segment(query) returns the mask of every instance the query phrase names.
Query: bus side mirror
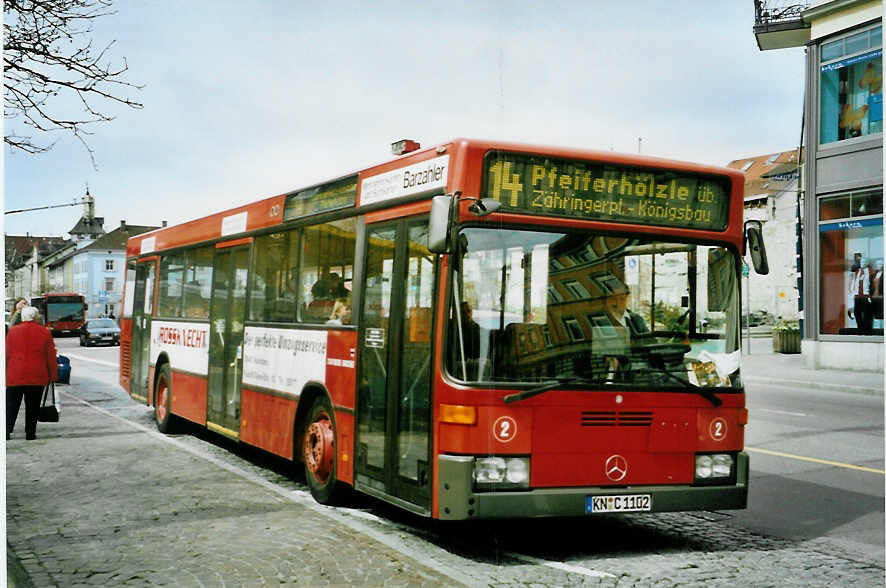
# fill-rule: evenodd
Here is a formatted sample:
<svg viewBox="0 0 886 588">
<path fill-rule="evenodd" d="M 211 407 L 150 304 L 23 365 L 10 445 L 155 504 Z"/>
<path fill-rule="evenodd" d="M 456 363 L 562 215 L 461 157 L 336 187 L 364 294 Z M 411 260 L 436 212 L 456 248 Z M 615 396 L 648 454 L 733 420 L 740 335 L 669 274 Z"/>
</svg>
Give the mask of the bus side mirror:
<svg viewBox="0 0 886 588">
<path fill-rule="evenodd" d="M 746 247 L 749 251 L 754 268 L 757 274 L 764 275 L 769 274 L 769 267 L 762 232 L 762 223 L 759 221 L 745 221 L 745 237 Z"/>
<path fill-rule="evenodd" d="M 428 236 L 428 248 L 431 252 L 439 254 L 448 252 L 448 241 L 450 225 L 450 218 L 453 196 L 442 195 L 432 197 Z"/>
<path fill-rule="evenodd" d="M 489 198 L 484 198 L 474 201 L 469 207 L 469 211 L 479 217 L 485 216 L 500 209 L 501 203 L 495 199 Z"/>
</svg>

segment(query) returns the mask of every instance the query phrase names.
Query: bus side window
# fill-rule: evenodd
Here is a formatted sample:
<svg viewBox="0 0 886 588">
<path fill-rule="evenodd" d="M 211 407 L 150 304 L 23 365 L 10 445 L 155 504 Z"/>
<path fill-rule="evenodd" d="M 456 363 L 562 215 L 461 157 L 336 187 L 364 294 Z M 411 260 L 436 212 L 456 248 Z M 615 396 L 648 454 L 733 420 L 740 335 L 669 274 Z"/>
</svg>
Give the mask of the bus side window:
<svg viewBox="0 0 886 588">
<path fill-rule="evenodd" d="M 190 318 L 208 318 L 211 294 L 213 253 L 213 247 L 204 247 L 186 252 L 186 263 L 184 277 L 184 305 L 183 316 Z"/>
<path fill-rule="evenodd" d="M 295 272 L 298 231 L 287 231 L 263 236 L 256 239 L 255 246 L 258 254 L 254 256 L 253 278 L 249 299 L 249 320 L 265 322 L 290 322 L 294 319 L 297 290 L 292 281 Z"/>
<path fill-rule="evenodd" d="M 164 256 L 160 264 L 157 315 L 161 316 L 176 317 L 181 316 L 182 302 L 182 286 L 184 270 L 184 262 L 182 253 Z"/>
<path fill-rule="evenodd" d="M 356 220 L 351 218 L 304 228 L 301 249 L 301 273 L 297 282 L 301 284 L 300 321 L 309 323 L 324 324 L 331 320 L 339 320 L 345 325 L 343 318 L 333 319 L 337 300 L 349 308 L 351 303 L 351 292 L 346 286 L 352 279 L 356 237 Z"/>
</svg>

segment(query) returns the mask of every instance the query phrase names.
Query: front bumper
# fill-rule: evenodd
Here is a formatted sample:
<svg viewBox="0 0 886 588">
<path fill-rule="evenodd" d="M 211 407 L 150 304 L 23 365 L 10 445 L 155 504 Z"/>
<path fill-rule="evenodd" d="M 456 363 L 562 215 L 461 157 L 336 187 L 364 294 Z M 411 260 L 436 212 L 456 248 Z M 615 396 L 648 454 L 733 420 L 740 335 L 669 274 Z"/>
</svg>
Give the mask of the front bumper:
<svg viewBox="0 0 886 588">
<path fill-rule="evenodd" d="M 115 345 L 119 344 L 119 334 L 112 334 L 100 335 L 94 334 L 86 337 L 86 341 L 91 344 L 102 344 Z"/>
<path fill-rule="evenodd" d="M 747 505 L 749 468 L 749 459 L 746 453 L 740 452 L 737 459 L 735 484 L 720 486 L 666 485 L 654 486 L 600 487 L 573 487 L 500 492 L 474 492 L 471 481 L 473 458 L 468 456 L 441 455 L 438 459 L 438 518 L 445 520 L 459 520 L 479 518 L 520 518 L 554 516 L 586 516 L 586 500 L 589 495 L 598 496 L 636 494 L 649 494 L 652 498 L 652 512 L 694 511 L 701 510 L 744 509 Z"/>
</svg>

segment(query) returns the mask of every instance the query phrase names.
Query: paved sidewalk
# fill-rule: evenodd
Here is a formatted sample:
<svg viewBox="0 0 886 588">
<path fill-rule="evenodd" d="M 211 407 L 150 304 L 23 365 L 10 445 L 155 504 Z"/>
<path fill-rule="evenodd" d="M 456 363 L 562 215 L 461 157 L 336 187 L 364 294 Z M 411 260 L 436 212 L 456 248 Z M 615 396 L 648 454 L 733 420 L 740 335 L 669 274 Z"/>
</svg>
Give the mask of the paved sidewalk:
<svg viewBox="0 0 886 588">
<path fill-rule="evenodd" d="M 167 585 L 186 586 L 371 585 L 412 586 L 457 584 L 454 579 L 325 513 L 304 499 L 295 501 L 283 492 L 227 470 L 222 463 L 203 458 L 147 430 L 66 396 L 60 423 L 39 423 L 36 441 L 24 441 L 22 417 L 11 441 L 6 441 L 8 570 L 10 586 L 48 586 Z"/>
<path fill-rule="evenodd" d="M 823 369 L 812 369 L 805 366 L 802 354 L 785 354 L 772 352 L 772 338 L 751 338 L 749 351 L 746 339 L 743 339 L 742 378 L 747 383 L 764 382 L 788 386 L 830 390 L 884 396 L 884 373 Z"/>
</svg>

